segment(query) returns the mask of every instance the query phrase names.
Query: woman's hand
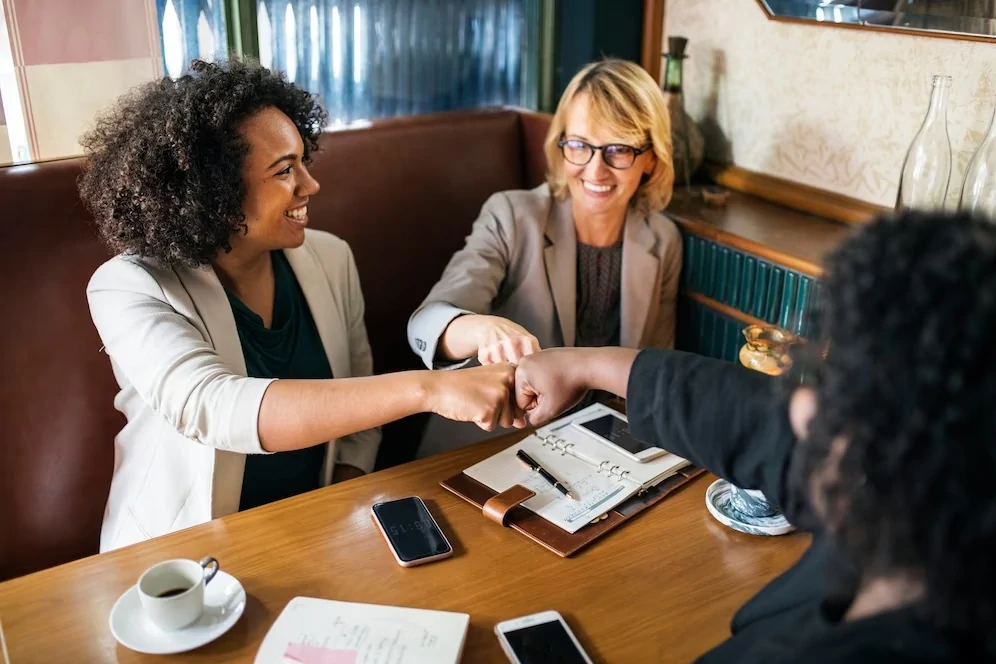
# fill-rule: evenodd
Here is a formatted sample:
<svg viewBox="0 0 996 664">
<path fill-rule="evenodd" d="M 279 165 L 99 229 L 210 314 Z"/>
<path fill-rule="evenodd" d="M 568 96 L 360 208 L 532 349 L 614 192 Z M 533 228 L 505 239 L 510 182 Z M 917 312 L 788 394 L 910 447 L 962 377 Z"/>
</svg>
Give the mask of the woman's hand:
<svg viewBox="0 0 996 664">
<path fill-rule="evenodd" d="M 499 363 L 480 367 L 451 371 L 433 371 L 427 375 L 426 393 L 428 410 L 452 420 L 475 423 L 486 431 L 492 431 L 495 427 L 524 426 L 525 418 L 515 406 L 515 366 L 508 363 Z"/>
<path fill-rule="evenodd" d="M 546 423 L 578 403 L 588 389 L 604 390 L 625 399 L 631 368 L 639 351 L 625 348 L 605 347 L 601 348 L 561 348 L 546 350 L 523 359 L 515 372 L 516 400 L 520 416 L 527 416 L 530 425 L 539 426 Z"/>
<path fill-rule="evenodd" d="M 528 418 L 530 424 L 537 426 L 544 424 L 574 406 L 584 395 L 588 388 L 584 378 L 584 349 L 565 348 L 547 350 L 524 359 L 517 368 L 515 376 L 517 406 Z"/>
<path fill-rule="evenodd" d="M 505 318 L 487 315 L 463 315 L 453 320 L 446 329 L 441 339 L 441 349 L 444 355 L 450 359 L 465 359 L 476 354 L 481 365 L 486 365 L 507 362 L 517 364 L 520 359 L 540 350 L 539 341 L 523 327 Z"/>
<path fill-rule="evenodd" d="M 538 340 L 524 328 L 505 318 L 494 316 L 481 316 L 483 320 L 479 322 L 478 341 L 478 360 L 483 365 L 505 362 L 515 365 L 524 357 L 537 352 L 541 350 Z"/>
</svg>

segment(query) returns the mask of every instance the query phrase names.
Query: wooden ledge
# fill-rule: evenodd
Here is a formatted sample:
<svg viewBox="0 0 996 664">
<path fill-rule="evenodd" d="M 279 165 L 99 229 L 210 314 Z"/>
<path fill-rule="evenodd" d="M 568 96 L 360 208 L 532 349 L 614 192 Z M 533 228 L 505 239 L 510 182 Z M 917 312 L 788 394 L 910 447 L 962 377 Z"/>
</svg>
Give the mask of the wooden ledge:
<svg viewBox="0 0 996 664">
<path fill-rule="evenodd" d="M 794 210 L 764 200 L 756 196 L 732 191 L 724 207 L 712 208 L 702 202 L 699 188 L 693 187 L 690 193 L 676 186 L 673 200 L 665 212 L 685 231 L 743 251 L 813 277 L 822 276 L 822 259 L 852 232 L 852 228 L 844 224 Z"/>
<path fill-rule="evenodd" d="M 851 224 L 864 223 L 889 209 L 858 199 L 769 175 L 752 171 L 733 165 L 722 165 L 706 163 L 705 172 L 717 183 L 729 189 L 756 196 L 765 200 L 802 212 L 825 218 L 829 220 Z"/>
<path fill-rule="evenodd" d="M 756 325 L 762 327 L 770 327 L 771 324 L 702 294 L 693 291 L 683 290 L 682 295 L 699 304 L 709 308 L 727 317 L 740 322 L 747 326 Z"/>
</svg>

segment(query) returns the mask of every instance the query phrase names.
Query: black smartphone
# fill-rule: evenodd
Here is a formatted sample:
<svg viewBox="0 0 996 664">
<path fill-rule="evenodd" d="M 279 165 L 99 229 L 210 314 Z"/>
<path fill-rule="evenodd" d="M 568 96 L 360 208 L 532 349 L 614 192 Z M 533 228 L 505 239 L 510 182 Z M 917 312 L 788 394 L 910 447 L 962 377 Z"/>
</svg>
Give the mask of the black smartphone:
<svg viewBox="0 0 996 664">
<path fill-rule="evenodd" d="M 421 498 L 414 496 L 376 504 L 372 508 L 372 518 L 387 542 L 398 564 L 404 567 L 410 567 L 449 557 L 453 549 Z"/>
<path fill-rule="evenodd" d="M 616 414 L 597 415 L 589 419 L 579 420 L 573 424 L 602 442 L 609 445 L 626 456 L 638 462 L 643 462 L 652 460 L 668 452 L 636 437 L 630 432 L 627 420 Z"/>
</svg>

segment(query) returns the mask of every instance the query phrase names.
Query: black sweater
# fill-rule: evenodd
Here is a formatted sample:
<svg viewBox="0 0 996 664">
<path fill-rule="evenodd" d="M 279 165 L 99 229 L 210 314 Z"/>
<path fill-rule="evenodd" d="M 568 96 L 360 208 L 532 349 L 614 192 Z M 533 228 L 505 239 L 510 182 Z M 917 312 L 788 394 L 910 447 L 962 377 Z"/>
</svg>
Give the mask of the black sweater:
<svg viewBox="0 0 996 664">
<path fill-rule="evenodd" d="M 787 505 L 786 473 L 796 442 L 790 426 L 784 401 L 775 397 L 776 379 L 734 364 L 676 351 L 649 349 L 638 354 L 629 379 L 626 409 L 633 434 L 687 459 L 738 486 L 759 490 L 781 507 L 792 523 L 813 523 L 807 516 L 808 504 Z M 773 664 L 783 662 L 938 662 L 961 661 L 950 643 L 908 609 L 887 612 L 863 620 L 841 621 L 855 594 L 860 574 L 831 538 L 815 528 L 811 547 L 793 567 L 778 577 L 741 608 L 732 619 L 730 638 L 700 658 L 703 663 L 728 662 Z"/>
</svg>

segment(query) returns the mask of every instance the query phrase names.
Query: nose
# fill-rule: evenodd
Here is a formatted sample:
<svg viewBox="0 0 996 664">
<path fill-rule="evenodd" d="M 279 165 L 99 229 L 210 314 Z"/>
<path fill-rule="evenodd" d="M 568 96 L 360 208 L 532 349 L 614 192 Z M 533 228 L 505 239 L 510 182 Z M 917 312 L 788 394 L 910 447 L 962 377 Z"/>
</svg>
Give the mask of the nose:
<svg viewBox="0 0 996 664">
<path fill-rule="evenodd" d="M 586 166 L 584 172 L 585 179 L 596 182 L 599 182 L 609 178 L 611 174 L 611 170 L 605 162 L 601 151 L 596 151 L 592 158 Z"/>
<path fill-rule="evenodd" d="M 317 194 L 320 190 L 320 185 L 316 179 L 311 175 L 307 167 L 301 164 L 301 176 L 298 180 L 298 184 L 296 194 L 300 197 L 305 198 Z"/>
</svg>

